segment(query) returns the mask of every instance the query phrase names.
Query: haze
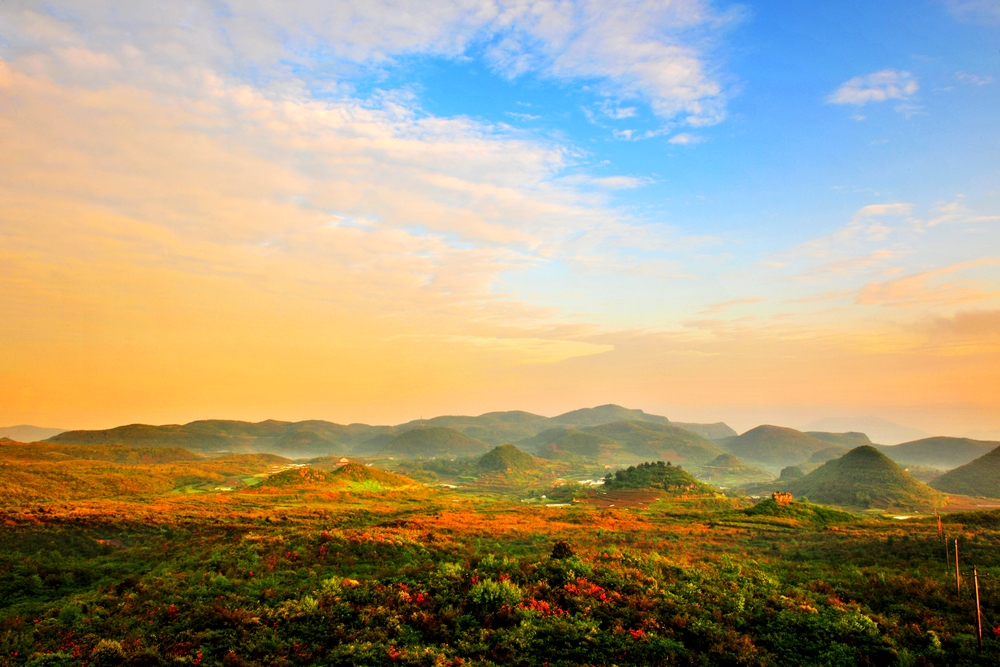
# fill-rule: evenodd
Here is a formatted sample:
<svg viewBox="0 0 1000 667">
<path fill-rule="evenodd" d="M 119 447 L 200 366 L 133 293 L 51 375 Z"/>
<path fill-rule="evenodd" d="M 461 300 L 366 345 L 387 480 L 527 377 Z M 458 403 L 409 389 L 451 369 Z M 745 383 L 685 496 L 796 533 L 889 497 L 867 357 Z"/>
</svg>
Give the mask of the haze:
<svg viewBox="0 0 1000 667">
<path fill-rule="evenodd" d="M 557 4 L 489 2 L 177 3 L 12 2 L 0 3 L 0 423 L 97 429 L 130 422 L 181 423 L 200 418 L 358 421 L 393 424 L 422 417 L 516 409 L 551 415 L 583 406 L 616 403 L 685 421 L 726 421 L 740 431 L 760 423 L 799 425 L 830 418 L 879 417 L 939 435 L 1000 429 L 1000 17 L 996 1 L 837 3 L 586 2 Z"/>
</svg>

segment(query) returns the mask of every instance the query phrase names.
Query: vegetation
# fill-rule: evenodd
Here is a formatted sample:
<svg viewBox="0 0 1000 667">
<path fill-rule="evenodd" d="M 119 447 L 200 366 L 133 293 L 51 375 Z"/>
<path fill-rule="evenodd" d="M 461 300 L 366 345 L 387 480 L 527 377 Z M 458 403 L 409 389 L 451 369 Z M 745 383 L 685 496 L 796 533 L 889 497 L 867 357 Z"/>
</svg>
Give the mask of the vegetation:
<svg viewBox="0 0 1000 667">
<path fill-rule="evenodd" d="M 378 451 L 380 456 L 395 456 L 409 458 L 453 457 L 464 457 L 480 455 L 487 451 L 489 445 L 453 429 L 442 427 L 427 427 L 410 430 L 393 437 Z"/>
<path fill-rule="evenodd" d="M 732 487 L 754 483 L 766 483 L 772 481 L 772 475 L 758 468 L 744 463 L 731 454 L 721 454 L 710 462 L 701 467 L 696 474 L 698 478 L 719 487 Z"/>
<path fill-rule="evenodd" d="M 530 455 L 520 450 L 512 444 L 507 444 L 495 448 L 483 456 L 477 463 L 477 467 L 482 470 L 489 471 L 505 472 L 510 471 L 515 472 L 539 469 L 539 463 Z"/>
<path fill-rule="evenodd" d="M 861 446 L 850 451 L 842 457 L 828 462 L 802 478 L 788 483 L 783 489 L 798 497 L 807 497 L 812 501 L 828 504 L 861 507 L 911 507 L 933 505 L 943 500 L 938 492 L 907 475 L 892 461 L 871 446 Z"/>
<path fill-rule="evenodd" d="M 944 474 L 931 482 L 931 486 L 941 491 L 966 495 L 1000 498 L 1000 446 L 983 456 Z"/>
<path fill-rule="evenodd" d="M 972 440 L 967 438 L 933 437 L 891 446 L 875 446 L 878 450 L 901 465 L 918 466 L 947 470 L 966 464 L 1000 446 L 1000 442 Z"/>
<path fill-rule="evenodd" d="M 604 486 L 609 489 L 661 489 L 667 491 L 682 491 L 711 492 L 711 488 L 697 480 L 683 469 L 668 462 L 657 461 L 644 463 L 611 473 L 605 477 Z"/>
<path fill-rule="evenodd" d="M 737 456 L 740 460 L 772 472 L 776 472 L 784 467 L 805 462 L 815 453 L 829 448 L 831 443 L 816 438 L 791 428 L 763 425 L 755 428 L 741 435 L 725 439 L 719 443 L 724 450 Z"/>
<path fill-rule="evenodd" d="M 678 466 L 660 462 L 633 466 L 609 475 L 602 486 L 571 482 L 568 473 L 593 474 L 596 469 L 558 461 L 535 461 L 540 468 L 507 474 L 479 468 L 480 458 L 394 461 L 402 469 L 469 476 L 461 490 L 427 486 L 364 462 L 321 459 L 305 464 L 260 454 L 136 463 L 137 453 L 114 448 L 43 447 L 33 459 L 21 451 L 0 468 L 0 667 L 185 665 L 214 666 L 465 665 L 469 666 L 672 665 L 988 665 L 1000 660 L 1000 545 L 1000 512 L 969 512 L 944 517 L 945 537 L 961 539 L 962 573 L 977 565 L 986 631 L 980 653 L 973 632 L 974 609 L 968 585 L 959 597 L 933 517 L 900 521 L 817 505 L 813 490 L 808 503 L 722 497 Z M 888 468 L 878 479 L 899 485 L 892 463 L 867 447 L 840 458 L 839 473 Z M 53 475 L 59 472 L 79 481 L 80 489 Z M 76 451 L 93 459 L 62 459 Z"/>
<path fill-rule="evenodd" d="M 834 433 L 819 431 L 806 431 L 805 434 L 811 437 L 833 444 L 840 446 L 846 450 L 854 447 L 873 444 L 866 434 L 857 432 Z"/>
</svg>

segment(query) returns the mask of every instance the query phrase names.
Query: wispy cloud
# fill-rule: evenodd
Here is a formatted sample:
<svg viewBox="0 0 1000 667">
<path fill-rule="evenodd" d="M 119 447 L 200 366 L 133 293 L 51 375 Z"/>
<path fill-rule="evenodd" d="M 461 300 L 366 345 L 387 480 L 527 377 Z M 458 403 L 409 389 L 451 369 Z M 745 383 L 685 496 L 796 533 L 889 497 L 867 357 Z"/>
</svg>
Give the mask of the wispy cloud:
<svg viewBox="0 0 1000 667">
<path fill-rule="evenodd" d="M 882 102 L 890 100 L 906 100 L 915 94 L 919 89 L 918 83 L 910 72 L 890 69 L 886 69 L 868 75 L 855 77 L 845 82 L 827 98 L 827 103 L 863 106 L 871 102 Z"/>
<path fill-rule="evenodd" d="M 977 86 L 982 86 L 994 82 L 994 77 L 987 75 L 979 75 L 970 73 L 968 72 L 960 71 L 955 73 L 955 78 L 962 83 Z"/>
<path fill-rule="evenodd" d="M 676 135 L 675 135 L 668 140 L 669 143 L 679 145 L 691 145 L 704 142 L 705 138 L 703 136 L 688 134 L 690 133 L 681 133 Z"/>
<path fill-rule="evenodd" d="M 1000 266 L 1000 258 L 984 258 L 976 260 L 958 263 L 939 269 L 921 272 L 886 282 L 870 283 L 861 288 L 856 295 L 855 302 L 860 305 L 873 305 L 899 307 L 909 307 L 932 304 L 940 304 L 955 305 L 1000 297 L 1000 286 L 993 280 L 974 278 L 943 282 L 937 279 L 945 276 L 975 268 Z"/>
<path fill-rule="evenodd" d="M 755 304 L 765 302 L 768 300 L 760 297 L 745 297 L 711 304 L 699 314 L 708 315 L 718 314 L 737 306 Z"/>
</svg>

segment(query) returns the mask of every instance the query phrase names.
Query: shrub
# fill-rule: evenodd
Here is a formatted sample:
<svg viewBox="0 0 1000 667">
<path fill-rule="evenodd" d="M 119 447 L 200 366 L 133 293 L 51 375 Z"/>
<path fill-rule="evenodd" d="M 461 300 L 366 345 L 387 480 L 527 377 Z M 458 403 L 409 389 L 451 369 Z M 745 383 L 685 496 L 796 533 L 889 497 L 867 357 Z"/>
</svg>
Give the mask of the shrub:
<svg viewBox="0 0 1000 667">
<path fill-rule="evenodd" d="M 65 653 L 60 652 L 58 653 L 36 653 L 31 656 L 25 664 L 25 667 L 71 667 L 73 663 L 71 656 Z"/>
<path fill-rule="evenodd" d="M 95 667 L 116 667 L 122 664 L 126 658 L 125 652 L 120 642 L 106 639 L 101 639 L 91 652 L 92 664 Z"/>
<path fill-rule="evenodd" d="M 560 560 L 569 558 L 575 555 L 575 551 L 569 543 L 564 540 L 560 540 L 554 544 L 551 554 L 551 558 Z"/>
<path fill-rule="evenodd" d="M 485 612 L 496 612 L 502 607 L 513 607 L 522 601 L 522 592 L 520 588 L 508 580 L 503 580 L 498 582 L 491 580 L 485 580 L 475 585 L 469 592 L 469 601 L 478 609 Z"/>
</svg>

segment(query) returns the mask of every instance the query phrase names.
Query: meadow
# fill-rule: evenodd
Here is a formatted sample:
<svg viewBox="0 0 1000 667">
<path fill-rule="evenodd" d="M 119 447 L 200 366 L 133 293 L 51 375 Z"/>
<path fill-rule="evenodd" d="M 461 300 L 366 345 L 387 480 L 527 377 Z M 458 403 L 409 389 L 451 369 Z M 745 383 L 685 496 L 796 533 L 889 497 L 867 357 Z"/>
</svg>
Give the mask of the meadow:
<svg viewBox="0 0 1000 667">
<path fill-rule="evenodd" d="M 925 513 L 903 520 L 878 512 L 850 512 L 799 502 L 787 506 L 722 495 L 709 487 L 664 481 L 659 487 L 635 488 L 635 475 L 607 488 L 558 483 L 543 472 L 485 472 L 465 463 L 397 464 L 397 472 L 423 473 L 431 485 L 359 465 L 339 476 L 330 460 L 277 473 L 279 458 L 258 455 L 154 462 L 109 456 L 102 460 L 24 460 L 3 460 L 0 504 L 0 665 L 552 665 L 986 665 L 1000 660 L 1000 557 L 1000 516 L 989 512 L 943 515 L 946 537 L 959 540 L 964 588 L 959 594 L 934 515 Z M 984 629 L 982 650 L 978 649 L 971 566 L 978 567 Z M 601 472 L 575 468 L 577 475 Z"/>
</svg>

